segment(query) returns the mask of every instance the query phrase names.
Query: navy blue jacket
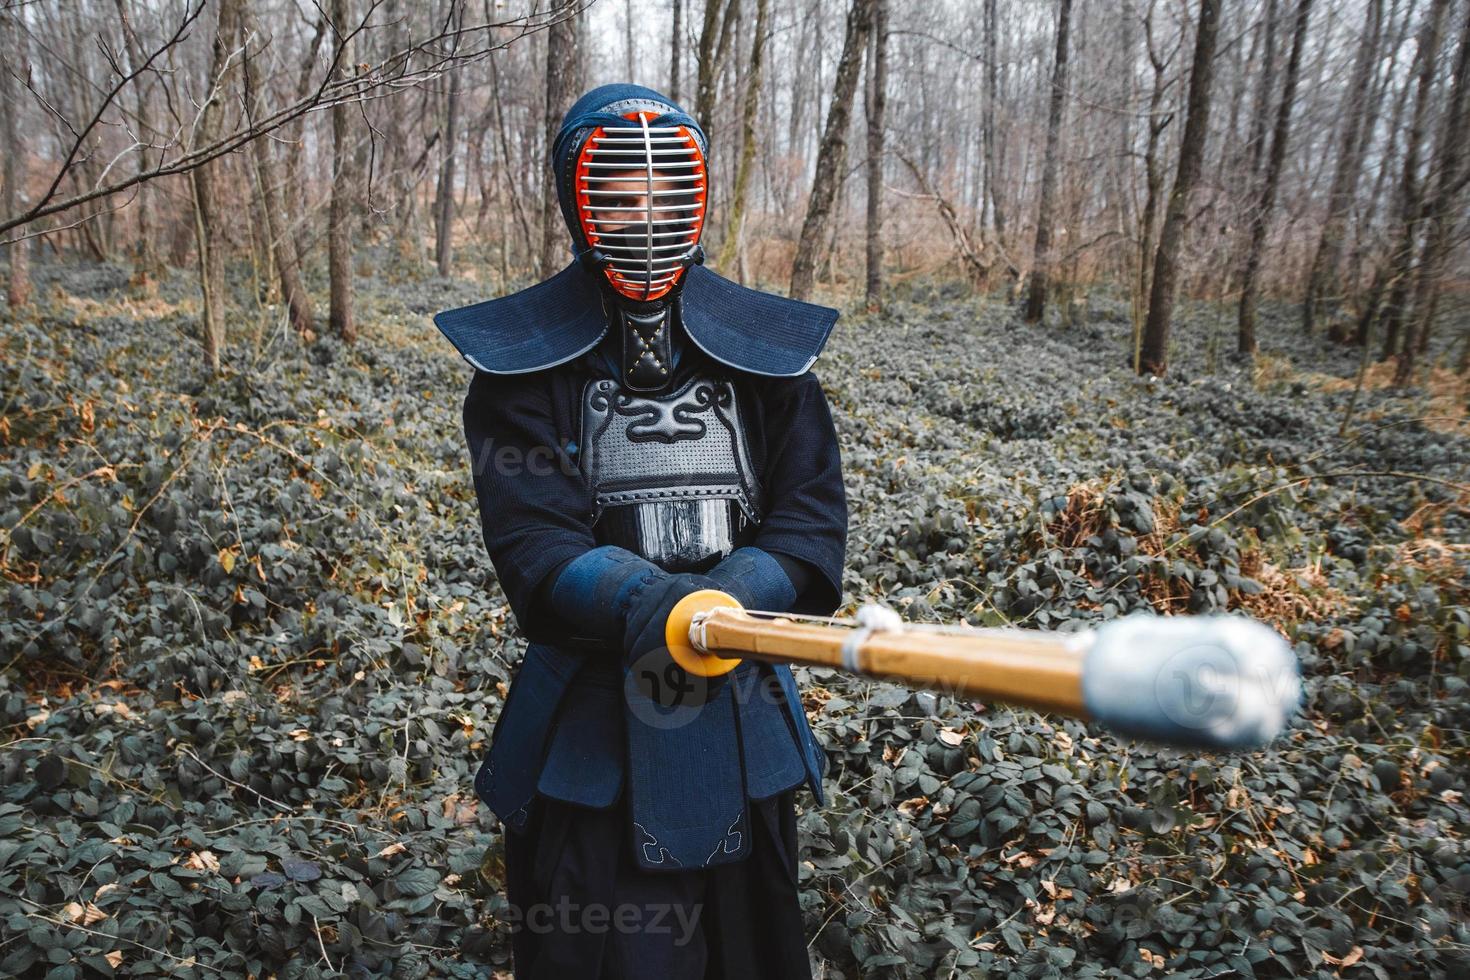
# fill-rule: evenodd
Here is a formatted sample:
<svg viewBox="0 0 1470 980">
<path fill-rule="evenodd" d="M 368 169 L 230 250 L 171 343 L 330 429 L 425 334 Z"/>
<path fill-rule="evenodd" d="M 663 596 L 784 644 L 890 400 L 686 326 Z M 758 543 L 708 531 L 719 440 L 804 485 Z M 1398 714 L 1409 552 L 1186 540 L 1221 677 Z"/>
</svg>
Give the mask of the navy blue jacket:
<svg viewBox="0 0 1470 980">
<path fill-rule="evenodd" d="M 518 625 L 530 642 L 475 780 L 476 792 L 512 830 L 523 826 L 537 794 L 592 807 L 608 807 L 620 799 L 632 773 L 649 829 L 635 843 L 644 866 L 699 867 L 744 856 L 744 824 L 719 815 L 759 799 L 807 782 L 820 804 L 825 758 L 810 730 L 790 668 L 743 663 L 707 708 L 711 721 L 681 732 L 680 760 L 629 759 L 623 724 L 621 650 L 579 647 L 541 601 L 548 578 L 569 561 L 594 548 L 592 494 L 577 467 L 579 404 L 585 382 L 611 373 L 598 348 L 563 364 L 523 374 L 474 373 L 463 414 L 486 547 Z M 698 348 L 686 344 L 675 373 L 719 371 L 735 383 L 747 429 L 752 461 L 764 488 L 764 511 L 751 546 L 802 562 L 811 573 L 788 611 L 827 615 L 840 604 L 847 515 L 836 436 L 826 399 L 813 373 L 778 378 L 745 372 L 707 358 Z M 728 589 L 745 603 L 764 607 L 761 593 L 742 595 L 738 580 Z M 648 770 L 678 761 L 679 773 Z M 709 836 L 716 822 L 725 828 L 723 841 Z"/>
</svg>

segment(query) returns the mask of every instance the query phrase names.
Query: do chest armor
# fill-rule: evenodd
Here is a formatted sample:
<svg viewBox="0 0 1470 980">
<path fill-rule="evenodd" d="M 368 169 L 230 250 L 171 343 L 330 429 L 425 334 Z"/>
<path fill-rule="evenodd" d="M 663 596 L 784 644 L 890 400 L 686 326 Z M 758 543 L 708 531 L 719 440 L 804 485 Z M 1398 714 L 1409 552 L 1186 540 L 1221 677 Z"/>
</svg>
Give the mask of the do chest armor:
<svg viewBox="0 0 1470 980">
<path fill-rule="evenodd" d="M 661 395 L 629 391 L 612 378 L 589 381 L 582 396 L 582 471 L 594 495 L 594 535 L 599 544 L 621 546 L 672 572 L 704 571 L 750 540 L 759 521 L 761 491 L 755 476 L 735 387 L 728 379 L 698 374 L 679 388 Z"/>
</svg>

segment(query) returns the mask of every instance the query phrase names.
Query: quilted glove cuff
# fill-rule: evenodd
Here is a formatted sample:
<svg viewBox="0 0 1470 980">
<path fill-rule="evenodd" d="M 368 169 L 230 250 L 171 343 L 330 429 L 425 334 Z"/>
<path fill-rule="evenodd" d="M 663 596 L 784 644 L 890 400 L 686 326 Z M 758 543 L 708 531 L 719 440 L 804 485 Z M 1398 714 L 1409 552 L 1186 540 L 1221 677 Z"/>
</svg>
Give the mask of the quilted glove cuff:
<svg viewBox="0 0 1470 980">
<path fill-rule="evenodd" d="M 769 552 L 754 546 L 737 548 L 708 572 L 709 577 L 718 583 L 718 587 L 738 600 L 745 608 L 785 613 L 795 603 L 799 590 L 779 560 Z"/>
<path fill-rule="evenodd" d="M 577 637 L 603 641 L 611 645 L 622 645 L 627 618 L 638 596 L 649 587 L 671 577 L 659 567 L 628 550 L 614 546 L 602 546 L 587 551 L 563 567 L 549 593 L 547 608 L 553 615 L 567 624 L 569 633 Z"/>
</svg>

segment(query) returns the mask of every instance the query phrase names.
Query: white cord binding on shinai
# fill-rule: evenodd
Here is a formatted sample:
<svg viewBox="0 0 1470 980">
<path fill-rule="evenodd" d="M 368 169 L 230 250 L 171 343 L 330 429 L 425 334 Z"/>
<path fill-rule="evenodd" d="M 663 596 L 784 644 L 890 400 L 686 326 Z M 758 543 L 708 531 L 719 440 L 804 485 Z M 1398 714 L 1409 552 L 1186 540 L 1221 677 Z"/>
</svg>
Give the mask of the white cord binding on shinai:
<svg viewBox="0 0 1470 980">
<path fill-rule="evenodd" d="M 690 637 L 691 645 L 699 652 L 703 654 L 709 654 L 706 636 L 706 624 L 709 617 L 714 610 L 704 610 L 695 612 L 691 617 L 690 626 Z"/>
<path fill-rule="evenodd" d="M 858 609 L 855 616 L 857 627 L 844 639 L 841 650 L 842 666 L 844 670 L 854 673 L 863 673 L 859 659 L 861 647 L 871 635 L 881 632 L 896 632 L 904 630 L 904 624 L 898 612 L 886 606 L 869 602 Z"/>
</svg>

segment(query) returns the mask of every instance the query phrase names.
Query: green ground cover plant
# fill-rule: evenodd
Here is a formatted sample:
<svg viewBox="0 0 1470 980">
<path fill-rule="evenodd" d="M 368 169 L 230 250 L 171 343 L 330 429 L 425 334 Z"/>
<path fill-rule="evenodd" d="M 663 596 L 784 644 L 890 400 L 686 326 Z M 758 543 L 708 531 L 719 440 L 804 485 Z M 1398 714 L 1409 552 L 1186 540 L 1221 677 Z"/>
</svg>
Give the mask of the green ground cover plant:
<svg viewBox="0 0 1470 980">
<path fill-rule="evenodd" d="M 1298 343 L 1293 311 L 1265 309 L 1257 362 L 1217 360 L 1209 338 L 1218 313 L 1202 307 L 1183 314 L 1168 378 L 1136 378 L 1128 368 L 1128 310 L 1099 297 L 1076 326 L 1025 327 L 1002 302 L 915 286 L 881 317 L 845 315 L 819 365 L 841 437 L 852 522 L 845 587 L 850 606 L 880 597 L 911 619 L 1071 630 L 1133 612 L 1242 611 L 1272 624 L 1296 646 L 1309 706 L 1287 735 L 1263 752 L 1206 755 L 1121 741 L 1087 725 L 818 670 L 800 670 L 810 716 L 830 758 L 828 807 L 802 812 L 801 897 L 824 977 L 1463 976 L 1470 972 L 1470 814 L 1466 804 L 1470 607 L 1465 392 L 1368 387 L 1340 437 L 1357 353 Z M 481 977 L 509 970 L 498 824 L 474 798 L 470 784 L 522 647 L 483 550 L 459 418 L 469 370 L 429 324 L 432 312 L 484 297 L 469 280 L 361 279 L 359 343 L 295 345 L 271 317 L 233 325 L 226 376 L 207 381 L 193 340 L 199 310 L 186 278 L 141 291 L 115 266 L 37 268 L 38 302 L 0 329 L 0 973 L 9 976 Z"/>
</svg>

